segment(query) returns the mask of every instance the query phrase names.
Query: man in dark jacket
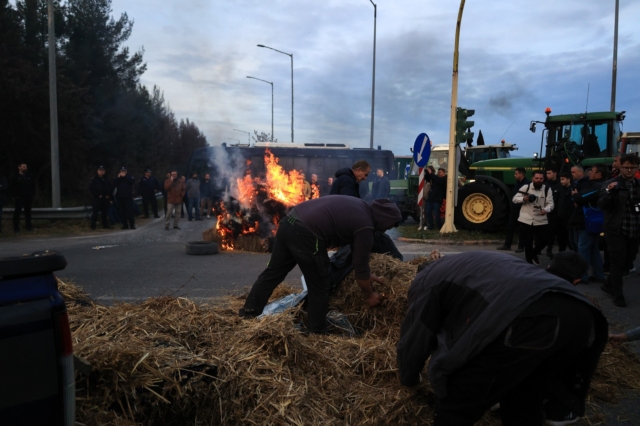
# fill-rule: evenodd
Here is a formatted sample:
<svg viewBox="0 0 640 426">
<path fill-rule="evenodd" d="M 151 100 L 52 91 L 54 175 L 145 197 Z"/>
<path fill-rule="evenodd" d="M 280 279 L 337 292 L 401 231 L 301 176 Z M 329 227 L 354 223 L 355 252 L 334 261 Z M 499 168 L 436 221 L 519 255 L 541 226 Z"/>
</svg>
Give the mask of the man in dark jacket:
<svg viewBox="0 0 640 426">
<path fill-rule="evenodd" d="M 497 247 L 498 250 L 511 250 L 511 246 L 513 242 L 513 238 L 516 228 L 520 229 L 518 220 L 522 204 L 516 204 L 513 202 L 513 198 L 523 186 L 527 185 L 531 182 L 526 177 L 526 170 L 521 167 L 515 168 L 514 175 L 516 181 L 512 189 L 510 210 L 509 221 L 507 226 L 505 242 L 502 246 Z M 519 253 L 524 252 L 524 242 L 522 237 L 519 237 L 518 249 L 514 252 Z"/>
<path fill-rule="evenodd" d="M 271 258 L 266 269 L 262 272 L 254 284 L 244 305 L 239 314 L 244 317 L 254 317 L 260 315 L 273 291 L 297 264 L 304 276 L 308 289 L 308 330 L 314 333 L 321 333 L 325 331 L 330 288 L 328 247 L 335 247 L 351 244 L 353 248 L 353 261 L 356 281 L 363 292 L 365 300 L 370 307 L 380 304 L 380 297 L 373 287 L 373 282 L 383 282 L 369 271 L 369 259 L 374 240 L 374 231 L 384 232 L 399 224 L 402 218 L 400 211 L 394 203 L 388 200 L 377 200 L 370 204 L 355 197 L 345 197 L 333 195 L 303 202 L 292 209 L 287 217 L 280 221 Z"/>
<path fill-rule="evenodd" d="M 578 239 L 578 252 L 587 262 L 591 267 L 593 271 L 593 276 L 590 280 L 603 283 L 606 279 L 603 269 L 603 260 L 600 252 L 599 245 L 600 231 L 596 232 L 587 230 L 585 224 L 585 217 L 584 210 L 590 208 L 597 208 L 600 189 L 604 186 L 605 177 L 607 173 L 607 167 L 602 164 L 595 164 L 588 172 L 589 182 L 582 186 L 579 192 L 576 188 L 572 193 L 572 198 L 576 205 L 570 223 L 577 233 Z M 587 284 L 591 278 L 586 272 L 581 281 L 582 284 Z"/>
<path fill-rule="evenodd" d="M 610 274 L 606 283 L 600 289 L 614 296 L 614 305 L 625 308 L 626 302 L 623 292 L 623 276 L 628 273 L 628 268 L 636 254 L 640 243 L 640 180 L 635 177 L 640 161 L 635 154 L 626 154 L 621 156 L 620 175 L 605 183 L 599 195 L 598 206 L 604 210 L 604 232 L 610 259 Z"/>
<path fill-rule="evenodd" d="M 213 202 L 215 190 L 214 182 L 212 181 L 209 173 L 206 173 L 200 185 L 200 201 L 201 217 L 205 217 L 205 215 L 208 220 L 212 211 Z"/>
<path fill-rule="evenodd" d="M 584 415 L 586 398 L 592 377 L 607 340 L 608 325 L 605 318 L 589 299 L 573 288 L 588 266 L 577 253 L 568 251 L 556 255 L 547 271 L 535 267 L 513 256 L 495 252 L 474 251 L 445 257 L 435 261 L 417 274 L 408 292 L 408 312 L 402 324 L 397 354 L 400 382 L 407 387 L 419 384 L 421 372 L 430 356 L 428 377 L 437 398 L 434 425 L 472 425 L 494 404 L 499 403 L 503 426 L 541 426 L 545 416 L 549 424 L 571 424 Z"/>
<path fill-rule="evenodd" d="M 123 166 L 113 182 L 113 186 L 116 190 L 116 197 L 122 224 L 122 229 L 136 229 L 135 224 L 133 208 L 133 189 L 135 182 L 134 177 L 127 175 L 127 169 Z"/>
<path fill-rule="evenodd" d="M 103 166 L 99 166 L 95 175 L 90 182 L 89 191 L 92 197 L 91 229 L 95 229 L 99 212 L 101 216 L 103 229 L 109 229 L 113 228 L 109 224 L 107 216 L 112 200 L 113 191 L 110 180 L 105 175 L 105 169 Z"/>
<path fill-rule="evenodd" d="M 2 215 L 3 205 L 5 204 L 6 200 L 6 195 L 8 191 L 8 182 L 6 178 L 1 174 L 0 175 L 0 234 L 2 231 Z"/>
<path fill-rule="evenodd" d="M 376 170 L 376 177 L 374 180 L 372 187 L 372 199 L 388 199 L 390 192 L 390 183 L 389 179 L 385 176 L 384 171 L 381 167 Z"/>
<path fill-rule="evenodd" d="M 14 200 L 14 213 L 13 218 L 14 232 L 20 232 L 20 213 L 24 208 L 25 218 L 25 223 L 27 231 L 32 231 L 31 212 L 35 188 L 34 180 L 28 171 L 27 163 L 23 163 L 19 165 L 17 174 L 13 175 L 9 184 L 10 191 Z"/>
<path fill-rule="evenodd" d="M 144 215 L 144 219 L 149 217 L 149 205 L 150 203 L 154 214 L 154 218 L 159 218 L 157 206 L 156 192 L 160 190 L 160 184 L 156 178 L 152 176 L 152 170 L 146 169 L 144 176 L 140 180 L 138 184 L 138 193 L 142 198 L 142 203 Z"/>
<path fill-rule="evenodd" d="M 557 208 L 554 208 L 547 216 L 549 233 L 547 247 L 547 255 L 551 260 L 553 256 L 552 250 L 554 241 L 558 238 L 558 235 L 561 231 L 559 217 L 559 212 Z M 560 183 L 557 178 L 557 173 L 555 169 L 551 167 L 547 167 L 546 172 L 546 184 L 551 190 L 554 203 L 554 206 L 557 206 L 562 188 Z M 564 251 L 566 248 L 566 244 L 563 249 L 559 249 L 558 251 Z"/>
<path fill-rule="evenodd" d="M 428 229 L 435 229 L 439 230 L 442 226 L 442 219 L 440 214 L 440 210 L 443 200 L 446 196 L 447 182 L 446 170 L 440 167 L 435 175 L 431 172 L 425 173 L 425 182 L 430 182 L 431 187 L 427 199 L 426 213 Z"/>
<path fill-rule="evenodd" d="M 335 174 L 336 178 L 333 183 L 331 188 L 330 195 L 346 195 L 361 198 L 359 184 L 365 180 L 369 174 L 371 168 L 368 162 L 364 160 L 358 160 L 353 164 L 351 168 L 345 168 L 338 170 Z"/>
<path fill-rule="evenodd" d="M 577 251 L 577 245 L 575 245 L 573 240 L 569 238 L 569 223 L 575 207 L 572 197 L 572 185 L 571 174 L 568 172 L 564 172 L 560 174 L 560 189 L 558 192 L 558 198 L 556 210 L 557 210 L 559 223 L 557 235 L 559 251 L 564 251 L 568 246 L 570 250 Z"/>
</svg>

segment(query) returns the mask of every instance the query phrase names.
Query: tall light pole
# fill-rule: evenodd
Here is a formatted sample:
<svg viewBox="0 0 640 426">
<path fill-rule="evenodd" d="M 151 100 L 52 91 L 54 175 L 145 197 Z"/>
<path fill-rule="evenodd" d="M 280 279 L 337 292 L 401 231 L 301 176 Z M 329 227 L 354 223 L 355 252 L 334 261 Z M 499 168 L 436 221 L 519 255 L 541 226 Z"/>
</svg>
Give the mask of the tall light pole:
<svg viewBox="0 0 640 426">
<path fill-rule="evenodd" d="M 448 163 L 447 186 L 445 213 L 445 221 L 440 231 L 442 233 L 450 233 L 457 232 L 454 222 L 454 208 L 457 180 L 456 160 L 457 150 L 455 135 L 456 109 L 457 105 L 458 73 L 458 56 L 459 38 L 465 0 L 461 0 L 457 21 L 455 37 L 453 64 L 452 87 L 450 118 L 450 129 L 449 144 Z"/>
<path fill-rule="evenodd" d="M 371 117 L 370 144 L 370 148 L 373 149 L 374 145 L 374 116 L 375 94 L 375 76 L 376 54 L 376 32 L 377 10 L 377 5 L 371 0 L 370 1 L 374 7 L 374 27 L 373 50 L 373 65 L 372 88 L 372 94 Z"/>
<path fill-rule="evenodd" d="M 294 143 L 294 95 L 293 72 L 293 55 L 264 45 L 259 44 L 258 47 L 267 48 L 275 51 L 289 56 L 291 60 L 291 116 L 292 114 L 291 121 L 291 142 Z"/>
<path fill-rule="evenodd" d="M 248 135 L 248 143 L 250 146 L 250 132 L 243 131 L 238 129 L 234 129 L 232 130 L 237 131 L 245 133 Z"/>
<path fill-rule="evenodd" d="M 613 59 L 612 74 L 611 104 L 610 107 L 611 112 L 615 112 L 616 94 L 617 65 L 617 55 L 618 33 L 618 27 L 619 5 L 619 0 L 615 0 L 615 14 L 614 37 Z"/>
<path fill-rule="evenodd" d="M 274 107 L 273 102 L 274 104 L 273 91 L 273 82 L 271 82 L 257 78 L 249 76 L 246 77 L 246 78 L 259 80 L 260 81 L 267 83 L 271 85 L 272 97 L 272 123 L 271 141 L 273 142 L 274 138 L 274 126 L 273 122 L 274 118 Z"/>
<path fill-rule="evenodd" d="M 60 179 L 59 154 L 58 131 L 57 94 L 56 63 L 56 49 L 54 22 L 54 11 L 53 0 L 48 0 L 48 28 L 49 58 L 49 86 L 50 108 L 51 167 L 52 197 L 52 207 L 57 208 L 61 208 Z"/>
</svg>

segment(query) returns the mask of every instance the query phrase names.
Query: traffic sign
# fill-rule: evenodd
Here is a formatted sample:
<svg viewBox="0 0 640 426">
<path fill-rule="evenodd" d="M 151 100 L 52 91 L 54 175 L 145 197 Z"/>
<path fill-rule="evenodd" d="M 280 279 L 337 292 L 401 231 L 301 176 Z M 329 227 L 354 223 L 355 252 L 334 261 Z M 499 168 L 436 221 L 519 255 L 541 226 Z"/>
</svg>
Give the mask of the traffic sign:
<svg viewBox="0 0 640 426">
<path fill-rule="evenodd" d="M 417 138 L 414 144 L 413 153 L 413 157 L 415 162 L 418 167 L 422 167 L 426 166 L 430 156 L 431 148 L 431 141 L 426 133 L 421 133 Z"/>
</svg>

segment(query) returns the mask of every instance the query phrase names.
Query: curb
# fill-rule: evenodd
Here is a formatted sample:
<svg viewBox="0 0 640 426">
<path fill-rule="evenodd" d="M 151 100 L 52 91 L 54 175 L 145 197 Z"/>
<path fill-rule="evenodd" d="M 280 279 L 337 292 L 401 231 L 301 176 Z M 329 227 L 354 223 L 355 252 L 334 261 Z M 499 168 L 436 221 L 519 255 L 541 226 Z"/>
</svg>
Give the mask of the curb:
<svg viewBox="0 0 640 426">
<path fill-rule="evenodd" d="M 475 245 L 479 246 L 488 245 L 499 244 L 503 242 L 502 240 L 467 240 L 459 241 L 440 239 L 418 239 L 414 238 L 398 237 L 397 241 L 414 243 L 429 244 L 452 245 L 468 245 L 466 246 Z"/>
</svg>

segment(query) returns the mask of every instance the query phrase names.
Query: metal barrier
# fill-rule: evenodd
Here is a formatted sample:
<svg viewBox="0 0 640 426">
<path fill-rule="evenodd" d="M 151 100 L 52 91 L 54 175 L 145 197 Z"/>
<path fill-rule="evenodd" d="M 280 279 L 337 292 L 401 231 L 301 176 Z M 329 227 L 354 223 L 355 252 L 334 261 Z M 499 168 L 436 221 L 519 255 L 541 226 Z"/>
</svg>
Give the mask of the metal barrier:
<svg viewBox="0 0 640 426">
<path fill-rule="evenodd" d="M 32 219 L 35 220 L 42 219 L 51 220 L 74 219 L 90 219 L 92 208 L 91 206 L 83 206 L 79 207 L 59 208 L 32 208 Z M 9 220 L 13 218 L 14 208 L 3 208 L 2 213 L 2 220 Z M 141 197 L 137 197 L 133 199 L 136 204 L 141 205 L 142 201 Z M 162 199 L 162 193 L 156 194 L 156 199 Z"/>
</svg>

